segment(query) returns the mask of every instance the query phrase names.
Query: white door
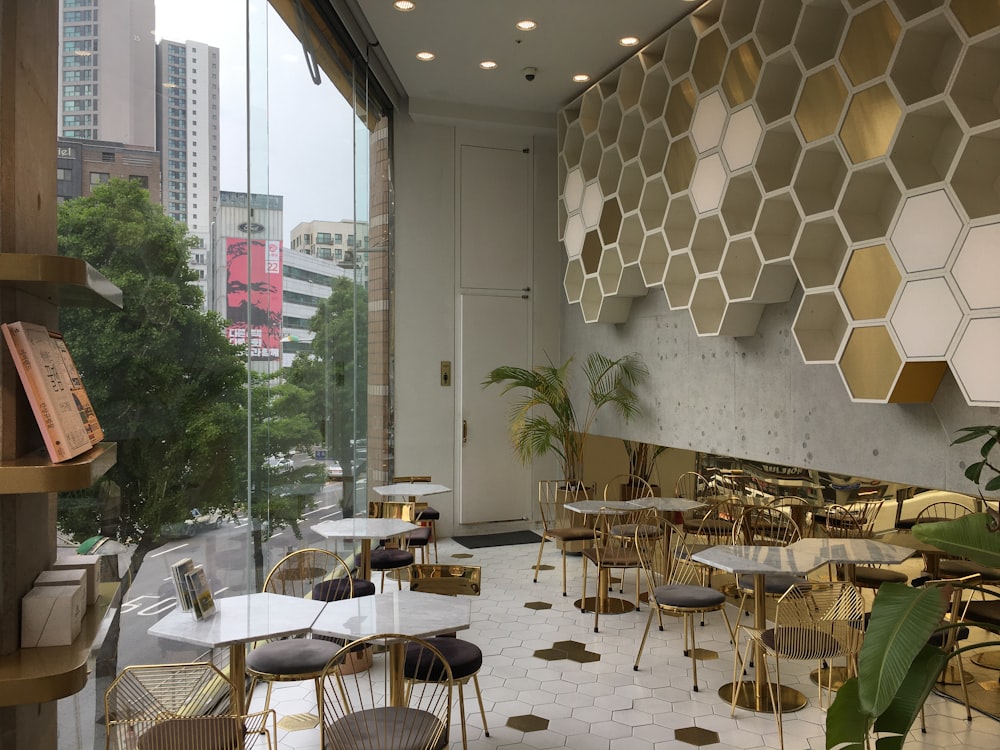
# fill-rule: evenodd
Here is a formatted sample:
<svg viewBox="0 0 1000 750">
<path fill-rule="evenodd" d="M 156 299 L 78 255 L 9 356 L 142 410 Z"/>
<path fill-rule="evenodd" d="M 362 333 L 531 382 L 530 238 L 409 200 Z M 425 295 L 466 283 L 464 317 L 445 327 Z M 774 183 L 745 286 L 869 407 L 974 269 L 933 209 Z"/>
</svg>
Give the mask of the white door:
<svg viewBox="0 0 1000 750">
<path fill-rule="evenodd" d="M 529 334 L 530 300 L 521 295 L 501 295 L 463 294 L 461 301 L 461 415 L 465 426 L 461 458 L 461 485 L 459 522 L 464 524 L 523 519 L 529 517 L 531 493 L 530 472 L 514 454 L 508 438 L 507 413 L 514 394 L 501 397 L 499 386 L 483 388 L 481 384 L 490 370 L 499 365 L 530 367 Z"/>
</svg>

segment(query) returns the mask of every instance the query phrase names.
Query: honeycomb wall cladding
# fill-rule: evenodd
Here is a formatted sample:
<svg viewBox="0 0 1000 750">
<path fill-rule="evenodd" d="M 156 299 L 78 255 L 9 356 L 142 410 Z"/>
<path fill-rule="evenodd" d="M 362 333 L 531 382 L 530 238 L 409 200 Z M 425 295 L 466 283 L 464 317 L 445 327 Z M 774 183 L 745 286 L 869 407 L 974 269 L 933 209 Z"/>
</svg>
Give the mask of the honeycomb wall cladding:
<svg viewBox="0 0 1000 750">
<path fill-rule="evenodd" d="M 836 366 L 851 400 L 867 402 L 929 402 L 949 366 L 970 406 L 1000 406 L 1000 379 L 985 358 L 1000 350 L 1000 22 L 1000 3 L 975 0 L 815 0 L 710 0 L 589 89 L 559 113 L 560 236 L 569 259 L 563 285 L 568 303 L 580 305 L 585 322 L 626 323 L 633 299 L 659 288 L 672 310 L 688 310 L 698 336 L 753 336 L 765 305 L 788 302 L 799 284 L 804 289 L 792 332 L 804 362 Z"/>
</svg>

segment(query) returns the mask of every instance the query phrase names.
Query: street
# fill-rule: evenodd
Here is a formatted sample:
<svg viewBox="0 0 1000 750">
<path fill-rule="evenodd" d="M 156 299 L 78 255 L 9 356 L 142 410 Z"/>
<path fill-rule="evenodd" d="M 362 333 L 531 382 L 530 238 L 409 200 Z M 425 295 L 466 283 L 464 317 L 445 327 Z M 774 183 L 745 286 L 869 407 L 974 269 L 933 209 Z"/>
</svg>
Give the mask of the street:
<svg viewBox="0 0 1000 750">
<path fill-rule="evenodd" d="M 208 528 L 189 538 L 171 540 L 147 555 L 121 606 L 121 626 L 118 652 L 119 664 L 144 664 L 191 660 L 200 655 L 199 647 L 149 637 L 146 632 L 152 624 L 177 606 L 174 587 L 170 574 L 170 565 L 186 557 L 204 566 L 215 597 L 222 597 L 245 593 L 255 588 L 252 532 L 245 518 L 227 521 L 217 528 Z M 324 547 L 336 550 L 308 527 L 324 520 L 341 517 L 340 503 L 342 484 L 330 481 L 315 497 L 315 505 L 300 522 L 301 539 L 296 539 L 290 526 L 279 530 L 263 543 L 263 575 L 289 551 L 306 547 Z"/>
</svg>

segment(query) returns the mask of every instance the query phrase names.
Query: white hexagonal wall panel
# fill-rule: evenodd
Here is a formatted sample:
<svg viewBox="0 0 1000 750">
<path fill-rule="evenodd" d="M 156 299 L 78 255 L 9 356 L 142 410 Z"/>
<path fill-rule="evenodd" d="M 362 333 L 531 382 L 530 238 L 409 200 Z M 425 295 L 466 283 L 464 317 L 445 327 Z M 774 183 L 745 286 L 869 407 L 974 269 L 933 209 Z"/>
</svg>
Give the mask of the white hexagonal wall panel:
<svg viewBox="0 0 1000 750">
<path fill-rule="evenodd" d="M 748 166 L 753 162 L 763 131 L 761 124 L 753 107 L 747 106 L 731 115 L 725 127 L 725 133 L 722 140 L 721 149 L 730 170 L 736 170 Z"/>
<path fill-rule="evenodd" d="M 907 282 L 904 287 L 890 321 L 907 358 L 940 358 L 944 357 L 962 321 L 963 313 L 946 280 L 940 277 Z"/>
<path fill-rule="evenodd" d="M 592 229 L 596 228 L 600 219 L 603 202 L 603 197 L 599 186 L 595 181 L 585 186 L 583 196 L 581 210 L 582 216 L 586 229 Z"/>
<path fill-rule="evenodd" d="M 953 373 L 969 404 L 983 406 L 1000 406 L 1000 379 L 996 376 L 1000 363 L 1000 318 L 972 319 L 961 336 L 959 344 L 950 359 L 950 365 Z"/>
<path fill-rule="evenodd" d="M 960 249 L 952 270 L 952 274 L 967 304 L 973 309 L 1000 307 L 1000 227 L 1000 223 L 970 229 Z"/>
<path fill-rule="evenodd" d="M 941 190 L 907 198 L 891 235 L 891 241 L 906 271 L 910 273 L 943 268 L 962 229 L 962 222 L 946 193 Z"/>
<path fill-rule="evenodd" d="M 576 211 L 580 209 L 583 196 L 584 186 L 584 179 L 581 170 L 577 167 L 568 172 L 564 185 L 564 199 L 566 206 L 568 212 Z"/>
<path fill-rule="evenodd" d="M 691 194 L 699 214 L 719 208 L 726 183 L 726 171 L 721 158 L 719 154 L 713 154 L 699 160 L 696 165 L 691 183 Z"/>
<path fill-rule="evenodd" d="M 725 127 L 727 111 L 721 95 L 717 90 L 701 98 L 697 103 L 691 127 L 692 139 L 699 153 L 703 153 L 719 145 Z"/>
<path fill-rule="evenodd" d="M 579 257 L 582 251 L 586 230 L 582 216 L 578 213 L 574 213 L 568 217 L 566 224 L 564 236 L 564 244 L 567 256 L 569 259 Z"/>
</svg>

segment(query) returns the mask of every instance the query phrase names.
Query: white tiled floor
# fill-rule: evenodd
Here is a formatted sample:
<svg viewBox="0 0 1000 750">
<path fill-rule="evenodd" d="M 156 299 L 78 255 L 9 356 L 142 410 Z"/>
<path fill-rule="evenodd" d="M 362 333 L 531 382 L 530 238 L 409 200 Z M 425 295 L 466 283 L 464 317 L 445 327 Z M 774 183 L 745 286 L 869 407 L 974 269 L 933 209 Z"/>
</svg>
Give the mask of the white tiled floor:
<svg viewBox="0 0 1000 750">
<path fill-rule="evenodd" d="M 455 552 L 474 555 L 454 562 L 483 566 L 483 595 L 472 600 L 473 626 L 460 636 L 478 644 L 485 654 L 480 679 L 491 736 L 485 737 L 471 684 L 466 694 L 470 748 L 536 749 L 562 747 L 578 750 L 660 750 L 693 747 L 683 739 L 689 727 L 716 732 L 719 740 L 693 739 L 708 748 L 778 748 L 777 728 L 773 716 L 738 709 L 732 718 L 729 705 L 717 695 L 718 687 L 731 680 L 732 652 L 724 622 L 718 613 L 709 616 L 705 626 L 697 628 L 698 647 L 718 651 L 719 658 L 699 662 L 699 693 L 692 690 L 689 659 L 683 655 L 679 620 L 668 619 L 664 633 L 653 627 L 638 672 L 632 669 L 648 610 L 600 617 L 600 634 L 593 633 L 593 616 L 574 609 L 574 594 L 580 592 L 580 557 L 569 557 L 569 597 L 561 596 L 559 552 L 549 544 L 542 562 L 555 568 L 541 572 L 538 585 L 530 582 L 538 546 L 525 545 L 469 550 L 450 540 L 440 540 L 440 562 L 452 561 Z M 964 707 L 932 694 L 926 705 L 929 733 L 912 732 L 906 746 L 910 750 L 925 748 L 997 748 L 1000 723 L 976 712 L 971 723 L 964 720 Z M 811 701 L 805 709 L 783 716 L 786 750 L 824 749 L 826 712 L 818 707 L 817 689 L 808 676 L 813 664 L 782 665 L 782 681 L 801 690 Z M 309 682 L 276 685 L 273 702 L 279 716 L 315 711 L 313 684 Z M 598 661 L 545 660 L 533 654 L 565 640 L 577 641 L 601 657 Z M 319 746 L 318 728 L 289 732 L 279 730 L 279 747 L 289 750 L 316 750 Z M 530 715 L 549 720 L 547 728 L 526 733 L 507 726 L 509 717 Z M 456 706 L 451 748 L 461 748 Z M 528 602 L 549 602 L 550 609 L 525 608 Z M 631 574 L 626 581 L 626 596 L 630 595 Z"/>
</svg>

